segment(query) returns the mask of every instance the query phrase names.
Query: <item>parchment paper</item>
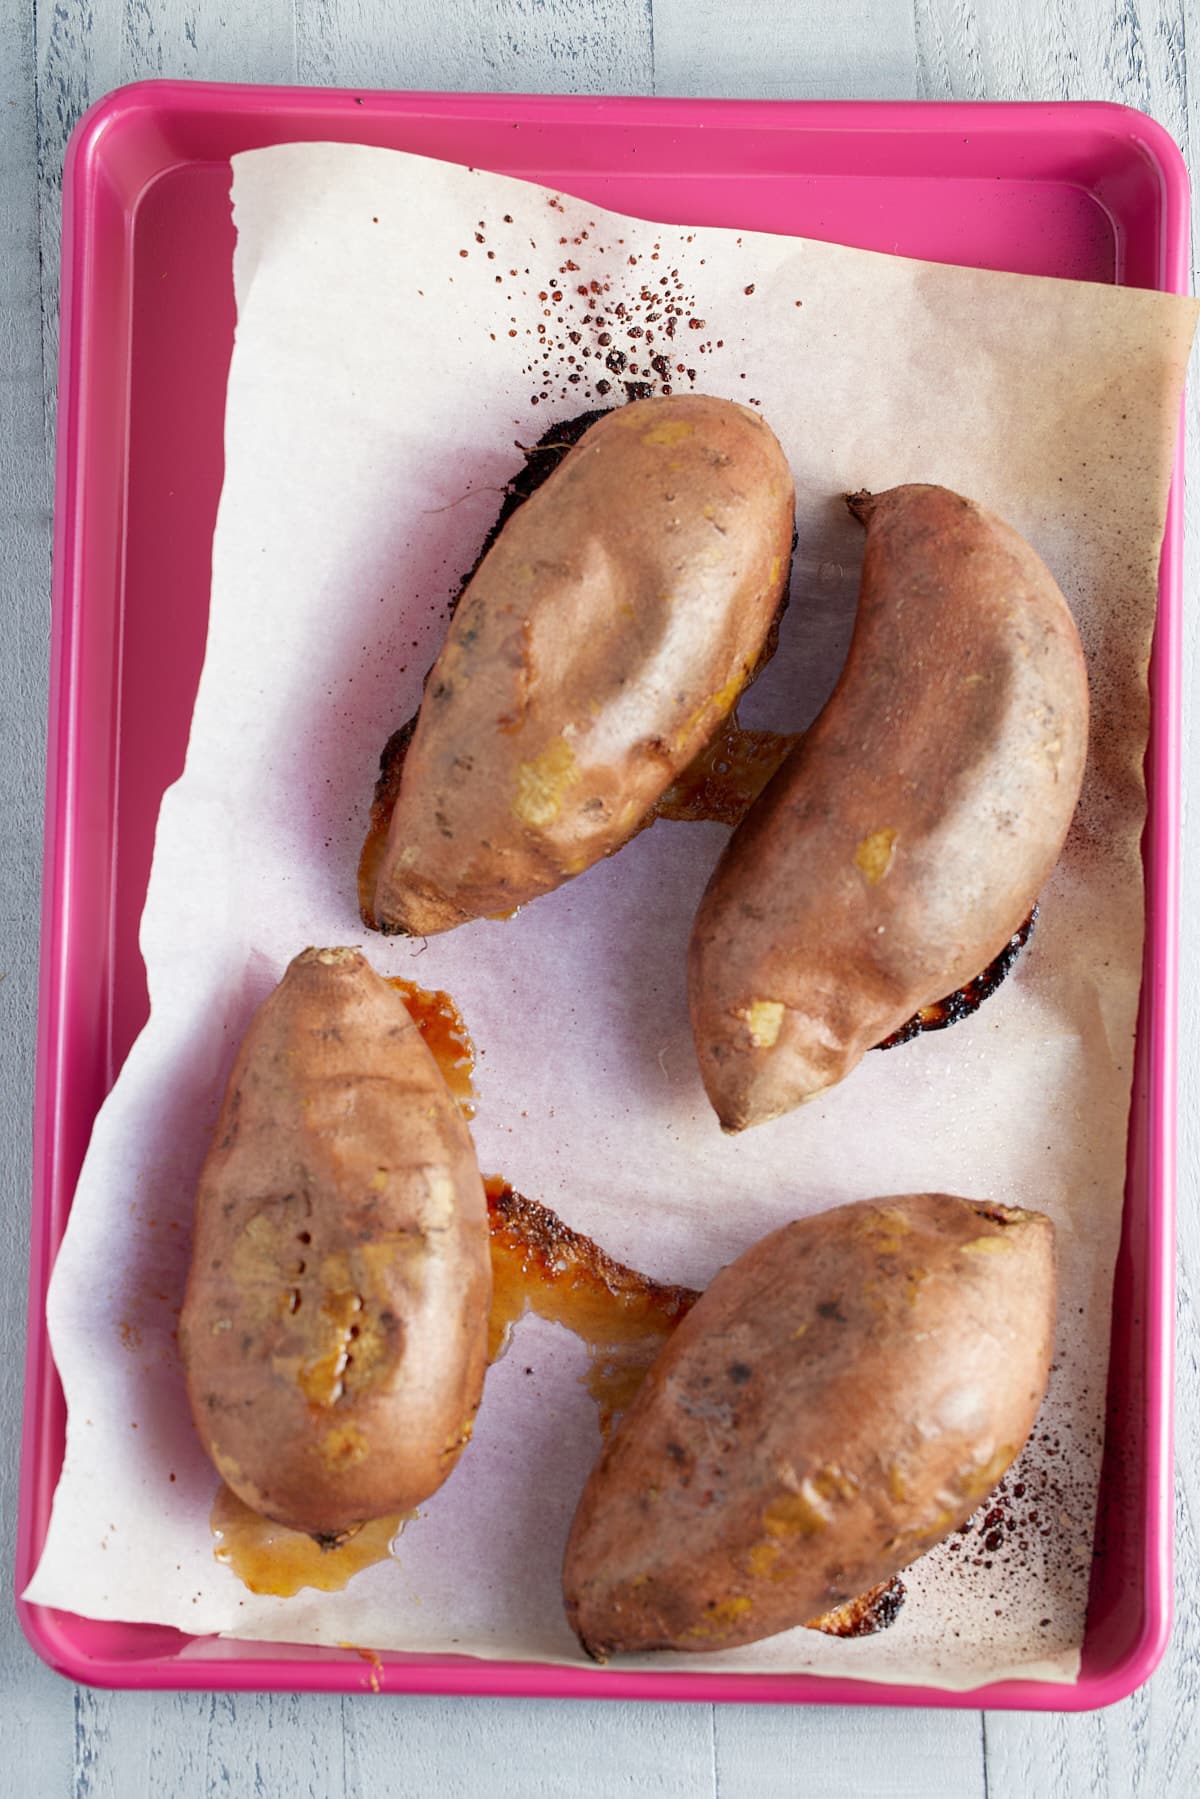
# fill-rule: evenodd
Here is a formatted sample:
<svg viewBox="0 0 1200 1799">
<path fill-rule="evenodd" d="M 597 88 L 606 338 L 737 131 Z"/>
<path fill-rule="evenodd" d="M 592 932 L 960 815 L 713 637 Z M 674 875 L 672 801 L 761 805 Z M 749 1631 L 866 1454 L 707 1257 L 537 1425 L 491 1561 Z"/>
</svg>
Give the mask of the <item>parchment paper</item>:
<svg viewBox="0 0 1200 1799">
<path fill-rule="evenodd" d="M 217 1479 L 197 1445 L 184 1398 L 173 1333 L 187 1259 L 193 1187 L 233 1049 L 253 1008 L 305 944 L 363 942 L 353 880 L 380 746 L 415 706 L 461 572 L 469 567 L 525 446 L 556 419 L 623 398 L 626 379 L 700 389 L 762 406 L 797 474 L 799 543 L 783 644 L 742 720 L 795 731 L 812 718 L 834 681 L 851 629 L 862 537 L 838 496 L 916 479 L 947 484 L 992 506 L 1036 543 L 1074 606 L 1089 657 L 1095 723 L 1084 800 L 1031 947 L 1004 988 L 967 1024 L 866 1061 L 846 1083 L 789 1118 L 725 1140 L 700 1090 L 685 1013 L 684 950 L 693 909 L 726 834 L 718 826 L 659 823 L 614 858 L 504 923 L 478 923 L 426 943 L 369 940 L 376 966 L 452 992 L 479 1046 L 479 1160 L 646 1272 L 695 1286 L 779 1221 L 858 1197 L 936 1188 L 1049 1210 L 1058 1225 L 1063 1287 L 1055 1375 L 1035 1438 L 993 1509 L 910 1571 L 908 1607 L 883 1636 L 844 1643 L 801 1631 L 685 1665 L 807 1670 L 956 1686 L 1008 1675 L 1073 1678 L 1086 1603 L 1141 948 L 1146 670 L 1172 448 L 1193 304 L 1128 290 L 947 268 L 781 237 L 643 224 L 526 184 L 371 148 L 295 144 L 235 159 L 237 338 L 228 388 L 225 483 L 216 530 L 209 643 L 184 776 L 164 799 L 142 934 L 153 1012 L 97 1122 L 49 1299 L 52 1344 L 69 1400 L 68 1454 L 32 1599 L 96 1617 L 158 1621 L 198 1633 L 552 1660 L 577 1657 L 557 1594 L 560 1549 L 599 1436 L 577 1340 L 532 1318 L 489 1377 L 474 1442 L 385 1562 L 337 1594 L 257 1599 L 213 1559 L 208 1517 Z"/>
</svg>

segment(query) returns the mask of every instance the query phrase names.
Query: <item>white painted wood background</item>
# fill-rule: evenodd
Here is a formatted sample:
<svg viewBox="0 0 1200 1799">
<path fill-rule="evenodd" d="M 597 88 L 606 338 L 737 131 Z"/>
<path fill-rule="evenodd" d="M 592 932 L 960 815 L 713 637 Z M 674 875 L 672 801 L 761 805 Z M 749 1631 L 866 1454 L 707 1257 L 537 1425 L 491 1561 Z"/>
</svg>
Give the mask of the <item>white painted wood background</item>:
<svg viewBox="0 0 1200 1799">
<path fill-rule="evenodd" d="M 0 1084 L 0 1526 L 11 1568 L 23 1346 L 47 651 L 60 176 L 65 139 L 83 108 L 115 85 L 146 76 L 372 86 L 819 98 L 1114 99 L 1150 111 L 1200 166 L 1200 6 L 1187 0 L 0 0 Z M 245 1796 L 549 1799 L 567 1795 L 747 1799 L 835 1795 L 879 1799 L 1062 1799 L 1069 1795 L 1174 1799 L 1200 1794 L 1200 1552 L 1200 1226 L 1196 1214 L 1200 1137 L 1196 1068 L 1200 1039 L 1200 831 L 1200 742 L 1193 715 L 1200 636 L 1194 607 L 1185 636 L 1185 848 L 1176 1635 L 1163 1667 L 1146 1689 L 1108 1712 L 1083 1717 L 855 1709 L 715 1708 L 420 1699 L 110 1694 L 73 1688 L 45 1670 L 26 1648 L 7 1601 L 0 1611 L 0 1789 L 24 1799 L 240 1799 Z M 1188 428 L 1193 494 L 1187 521 L 1187 592 L 1194 597 L 1200 568 L 1200 385 L 1193 376 Z"/>
</svg>

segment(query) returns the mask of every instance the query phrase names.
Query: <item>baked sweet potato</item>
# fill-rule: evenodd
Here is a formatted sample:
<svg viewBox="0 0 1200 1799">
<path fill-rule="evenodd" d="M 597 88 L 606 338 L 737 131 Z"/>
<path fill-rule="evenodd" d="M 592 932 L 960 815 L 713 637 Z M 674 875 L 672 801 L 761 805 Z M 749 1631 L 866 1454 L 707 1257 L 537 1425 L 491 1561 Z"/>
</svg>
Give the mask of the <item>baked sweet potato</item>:
<svg viewBox="0 0 1200 1799">
<path fill-rule="evenodd" d="M 193 1252 L 179 1330 L 192 1413 L 205 1448 L 228 1485 L 254 1510 L 298 1530 L 332 1536 L 377 1516 L 411 1509 L 444 1482 L 470 1436 L 484 1378 L 491 1279 L 486 1201 L 467 1126 L 403 1001 L 355 949 L 309 949 L 298 956 L 252 1021 L 235 1063 L 197 1194 Z"/>
<path fill-rule="evenodd" d="M 756 662 L 785 590 L 793 526 L 794 485 L 782 449 L 759 415 L 730 401 L 687 395 L 634 402 L 601 417 L 564 456 L 548 479 L 509 518 L 460 597 L 409 742 L 366 921 L 385 931 L 429 935 L 477 917 L 503 914 L 555 887 L 621 847 L 641 826 L 655 801 L 726 717 Z"/>
<path fill-rule="evenodd" d="M 1088 699 L 1084 658 L 1066 601 L 1030 544 L 984 508 L 938 486 L 910 486 L 850 501 L 868 529 L 859 605 L 848 659 L 831 699 L 734 833 L 701 900 L 689 947 L 689 1011 L 704 1085 L 724 1129 L 734 1131 L 775 1117 L 843 1079 L 866 1053 L 926 1006 L 978 975 L 1019 929 L 1061 850 L 1076 806 L 1086 754 Z"/>
<path fill-rule="evenodd" d="M 562 1579 L 567 1615 L 591 1656 L 666 1648 L 712 1651 L 746 1643 L 810 1621 L 892 1575 L 962 1524 L 997 1483 L 1027 1438 L 1046 1387 L 1054 1331 L 1055 1285 L 1052 1225 L 1042 1214 L 929 1193 L 847 1205 L 776 1230 L 719 1273 L 668 1342 L 588 1479 L 569 1536 Z"/>
</svg>

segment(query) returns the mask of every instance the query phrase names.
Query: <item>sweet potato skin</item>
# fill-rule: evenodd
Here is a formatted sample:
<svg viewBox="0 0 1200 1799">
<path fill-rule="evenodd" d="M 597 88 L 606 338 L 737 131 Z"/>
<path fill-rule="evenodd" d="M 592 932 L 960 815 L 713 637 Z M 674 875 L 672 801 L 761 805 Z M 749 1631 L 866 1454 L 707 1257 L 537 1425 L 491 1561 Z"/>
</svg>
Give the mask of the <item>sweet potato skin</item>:
<svg viewBox="0 0 1200 1799">
<path fill-rule="evenodd" d="M 688 394 L 635 402 L 602 416 L 504 526 L 463 593 L 429 681 L 407 753 L 367 922 L 383 930 L 429 935 L 475 917 L 503 914 L 562 883 L 620 847 L 639 829 L 656 800 L 727 715 L 754 666 L 784 593 L 790 558 L 795 488 L 782 448 L 758 414 L 730 402 Z"/>
<path fill-rule="evenodd" d="M 844 1078 L 867 1051 L 921 1009 L 980 973 L 1019 927 L 1061 851 L 1077 801 L 1086 754 L 1088 699 L 1083 652 L 1066 602 L 1032 547 L 986 509 L 939 486 L 909 486 L 851 501 L 868 528 L 861 592 L 851 650 L 832 698 L 732 837 L 698 908 L 689 949 L 689 1005 L 702 1078 L 723 1127 L 732 1132 L 777 1116 Z"/>
<path fill-rule="evenodd" d="M 179 1328 L 188 1392 L 198 1432 L 218 1471 L 248 1506 L 295 1529 L 331 1536 L 377 1516 L 411 1509 L 444 1482 L 469 1438 L 483 1383 L 491 1275 L 485 1195 L 468 1129 L 403 1001 L 355 949 L 305 950 L 254 1017 L 238 1054 L 197 1193 L 193 1253 Z"/>
<path fill-rule="evenodd" d="M 898 1571 L 964 1522 L 1000 1478 L 1031 1431 L 1048 1375 L 1054 1329 L 1055 1280 L 1052 1225 L 1042 1214 L 926 1193 L 847 1205 L 774 1231 L 721 1272 L 675 1331 L 588 1479 L 571 1528 L 562 1574 L 567 1617 L 592 1656 L 667 1648 L 713 1652 L 804 1624 Z"/>
</svg>

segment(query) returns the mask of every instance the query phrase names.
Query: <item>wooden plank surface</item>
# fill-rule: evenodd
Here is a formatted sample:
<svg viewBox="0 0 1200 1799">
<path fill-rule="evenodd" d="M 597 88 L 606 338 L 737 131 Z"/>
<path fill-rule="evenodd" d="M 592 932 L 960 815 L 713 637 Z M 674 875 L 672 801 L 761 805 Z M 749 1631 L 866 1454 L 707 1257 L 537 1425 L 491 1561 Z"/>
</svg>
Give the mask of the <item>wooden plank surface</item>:
<svg viewBox="0 0 1200 1799">
<path fill-rule="evenodd" d="M 649 0 L 556 0 L 552 5 L 533 0 L 482 0 L 469 4 L 443 4 L 438 0 L 415 0 L 400 6 L 383 0 L 295 0 L 298 76 L 304 83 L 406 88 L 589 93 L 632 93 L 652 91 L 651 14 Z"/>
<path fill-rule="evenodd" d="M 17 1450 L 22 1406 L 33 1048 L 36 1013 L 37 935 L 44 744 L 51 482 L 44 415 L 33 31 L 22 0 L 0 0 L 0 1044 L 0 1472 L 0 1562 L 10 1569 L 17 1496 Z M 5 1723 L 4 1764 L 15 1789 L 37 1795 L 70 1793 L 73 1741 L 71 1692 L 30 1654 L 20 1634 L 10 1603 L 0 1611 L 0 1716 Z"/>
<path fill-rule="evenodd" d="M 0 1533 L 10 1566 L 23 1321 L 45 682 L 61 161 L 70 128 L 89 102 L 120 82 L 149 75 L 383 86 L 851 98 L 1105 98 L 1140 106 L 1162 121 L 1191 156 L 1200 141 L 1200 72 L 1188 79 L 1186 25 L 1200 43 L 1200 17 L 1192 0 L 786 0 L 253 0 L 0 0 L 0 722 L 0 1026 L 5 1034 L 0 1095 Z M 9 1611 L 0 1624 L 0 1715 L 6 1720 L 5 1785 L 24 1796 L 341 1795 L 690 1795 L 764 1799 L 797 1794 L 1013 1799 L 1190 1795 L 1200 1790 L 1200 1620 L 1200 1221 L 1200 932 L 1186 925 L 1183 941 L 1178 1465 L 1178 1623 L 1166 1663 L 1144 1692 L 1098 1716 L 640 1706 L 78 1692 L 47 1673 L 25 1647 Z M 1185 922 L 1200 902 L 1200 742 L 1191 707 L 1185 708 Z M 1200 507 L 1186 517 L 1187 592 L 1199 591 Z M 1192 613 L 1185 638 L 1185 692 L 1200 679 L 1200 630 Z M 1200 403 L 1194 378 L 1187 422 L 1190 468 L 1200 467 Z"/>
<path fill-rule="evenodd" d="M 814 99 L 915 98 L 918 92 L 913 17 L 910 8 L 883 0 L 842 0 L 841 4 L 804 5 L 792 0 L 756 0 L 755 4 L 730 6 L 727 0 L 653 0 L 655 92 L 665 95 Z"/>
</svg>

